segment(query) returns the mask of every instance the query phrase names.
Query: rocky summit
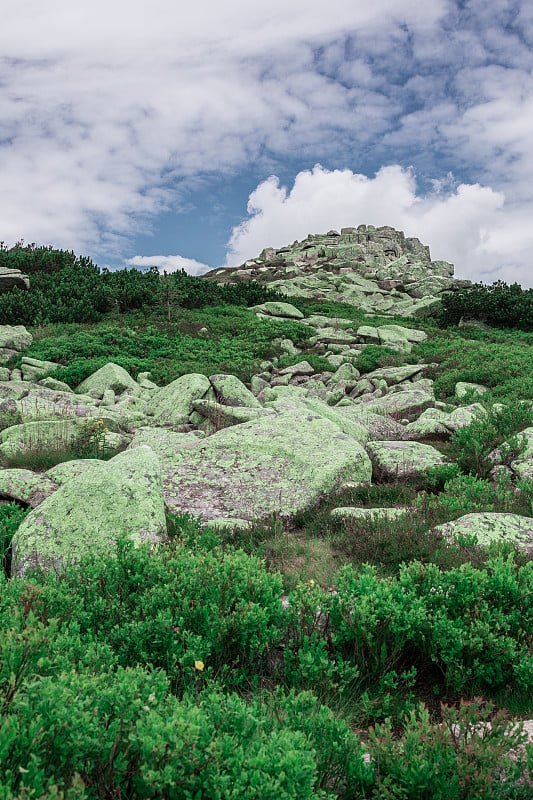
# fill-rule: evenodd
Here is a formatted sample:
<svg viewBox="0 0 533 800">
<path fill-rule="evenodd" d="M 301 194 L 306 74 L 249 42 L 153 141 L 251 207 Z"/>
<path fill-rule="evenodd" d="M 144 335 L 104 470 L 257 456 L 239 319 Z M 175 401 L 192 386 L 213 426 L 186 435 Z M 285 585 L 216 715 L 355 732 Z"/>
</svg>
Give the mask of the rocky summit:
<svg viewBox="0 0 533 800">
<path fill-rule="evenodd" d="M 440 309 L 440 293 L 464 287 L 471 282 L 454 280 L 454 266 L 446 261 L 433 261 L 428 247 L 422 244 L 418 238 L 409 237 L 389 226 L 378 227 L 363 225 L 341 228 L 340 232 L 332 230 L 325 234 L 309 234 L 306 239 L 278 249 L 266 248 L 256 257 L 235 268 L 219 268 L 206 274 L 206 279 L 226 283 L 254 280 L 268 285 L 290 297 L 342 302 L 357 306 L 366 313 L 386 313 L 409 317 L 432 316 Z"/>
</svg>

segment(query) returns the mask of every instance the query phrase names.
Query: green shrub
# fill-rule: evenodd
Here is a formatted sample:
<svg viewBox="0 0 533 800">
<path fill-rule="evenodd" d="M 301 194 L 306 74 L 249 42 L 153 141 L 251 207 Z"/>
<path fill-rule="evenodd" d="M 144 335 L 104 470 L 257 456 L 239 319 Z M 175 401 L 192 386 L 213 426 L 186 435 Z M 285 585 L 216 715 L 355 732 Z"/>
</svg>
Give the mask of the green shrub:
<svg viewBox="0 0 533 800">
<path fill-rule="evenodd" d="M 391 357 L 396 355 L 395 351 L 387 347 L 378 345 L 367 345 L 357 358 L 355 362 L 356 368 L 362 373 L 366 373 L 371 372 L 383 365 L 384 361 Z"/>
<path fill-rule="evenodd" d="M 493 714 L 493 709 L 478 702 L 470 703 L 461 702 L 459 708 L 442 706 L 443 724 L 431 723 L 427 709 L 420 707 L 408 716 L 402 736 L 398 738 L 389 721 L 370 731 L 369 753 L 374 767 L 372 797 L 388 800 L 412 800 L 430 797 L 434 800 L 496 800 L 513 797 L 526 799 L 530 790 L 524 783 L 525 752 L 514 760 L 508 751 L 523 744 L 525 738 L 520 728 L 508 721 L 503 713 Z"/>
<path fill-rule="evenodd" d="M 259 320 L 247 309 L 234 306 L 216 306 L 197 311 L 183 311 L 178 322 L 170 324 L 153 319 L 141 323 L 127 316 L 120 323 L 108 321 L 88 328 L 54 326 L 40 330 L 38 338 L 24 354 L 36 358 L 54 361 L 62 365 L 53 374 L 54 378 L 64 381 L 73 388 L 108 361 L 113 361 L 123 367 L 134 377 L 141 371 L 151 371 L 157 383 L 164 384 L 186 373 L 197 372 L 209 375 L 219 372 L 230 372 L 247 380 L 261 360 L 277 353 L 271 342 L 277 337 L 287 336 L 300 343 L 304 344 L 310 331 L 301 323 L 273 320 Z M 202 336 L 197 331 L 205 325 L 209 330 L 209 336 Z"/>
<path fill-rule="evenodd" d="M 508 285 L 501 281 L 497 281 L 490 286 L 479 283 L 475 284 L 470 288 L 451 293 L 442 294 L 442 302 L 441 323 L 445 325 L 456 325 L 462 320 L 478 320 L 500 328 L 518 328 L 525 331 L 533 331 L 533 289 L 524 290 L 517 284 Z"/>
<path fill-rule="evenodd" d="M 533 335 L 516 331 L 491 330 L 487 331 L 462 328 L 443 331 L 431 331 L 431 338 L 415 346 L 408 359 L 413 362 L 438 363 L 438 368 L 435 373 L 435 394 L 443 399 L 454 396 L 456 382 L 473 382 L 489 387 L 493 400 L 510 403 L 533 398 Z"/>
<path fill-rule="evenodd" d="M 14 502 L 4 502 L 0 501 L 0 558 L 2 567 L 6 576 L 10 574 L 11 558 L 11 541 L 14 534 L 22 522 L 27 512 L 20 506 Z"/>
<path fill-rule="evenodd" d="M 246 685 L 257 680 L 269 651 L 281 638 L 284 628 L 280 577 L 266 572 L 260 560 L 238 551 L 224 552 L 220 550 L 192 552 L 176 539 L 152 556 L 142 548 L 135 550 L 129 541 L 121 541 L 116 557 L 103 564 L 101 560 L 86 561 L 79 568 L 72 567 L 59 578 L 46 579 L 40 589 L 35 613 L 38 619 L 58 618 L 66 629 L 82 630 L 84 640 L 109 646 L 122 666 L 149 663 L 166 671 L 177 691 L 181 691 L 194 680 L 196 660 L 205 663 L 205 674 L 224 681 L 226 686 Z"/>
<path fill-rule="evenodd" d="M 0 266 L 17 268 L 31 276 L 29 290 L 16 287 L 0 296 L 0 324 L 41 325 L 51 323 L 95 323 L 111 310 L 123 314 L 137 309 L 147 313 L 149 309 L 163 308 L 169 320 L 179 308 L 198 308 L 226 303 L 243 306 L 249 306 L 270 300 L 284 299 L 280 293 L 256 282 L 223 285 L 186 274 L 184 270 L 161 277 L 156 267 L 141 271 L 136 269 L 100 270 L 89 258 L 76 256 L 71 252 L 42 247 L 18 245 L 8 250 L 0 242 Z"/>
<path fill-rule="evenodd" d="M 37 679 L 14 699 L 9 714 L 0 719 L 0 794 L 7 797 L 27 788 L 38 796 L 55 784 L 63 791 L 80 781 L 88 798 L 126 797 L 147 798 L 155 796 L 178 800 L 191 797 L 297 800 L 327 797 L 316 785 L 316 760 L 309 739 L 299 731 L 279 724 L 265 726 L 261 707 L 256 703 L 247 704 L 236 696 L 212 692 L 180 701 L 169 693 L 168 681 L 162 673 L 120 668 L 115 671 L 93 675 L 69 670 L 51 678 Z"/>
<path fill-rule="evenodd" d="M 495 406 L 487 409 L 485 413 L 480 414 L 468 425 L 458 429 L 451 437 L 451 454 L 463 471 L 484 477 L 488 475 L 492 466 L 488 457 L 492 450 L 507 442 L 504 455 L 510 460 L 518 455 L 525 446 L 524 438 L 515 435 L 533 422 L 533 413 L 529 403 L 525 402 L 503 407 Z"/>
<path fill-rule="evenodd" d="M 370 676 L 414 666 L 419 674 L 438 668 L 446 688 L 457 692 L 481 690 L 492 691 L 511 683 L 525 689 L 533 687 L 533 663 L 529 651 L 533 627 L 533 563 L 516 568 L 511 557 L 504 559 L 500 556 L 489 560 L 484 569 L 477 569 L 468 563 L 444 572 L 434 565 L 414 562 L 401 568 L 398 578 L 379 579 L 375 568 L 367 567 L 356 573 L 352 567 L 346 566 L 338 577 L 338 592 L 328 604 L 335 648 L 366 674 Z"/>
</svg>

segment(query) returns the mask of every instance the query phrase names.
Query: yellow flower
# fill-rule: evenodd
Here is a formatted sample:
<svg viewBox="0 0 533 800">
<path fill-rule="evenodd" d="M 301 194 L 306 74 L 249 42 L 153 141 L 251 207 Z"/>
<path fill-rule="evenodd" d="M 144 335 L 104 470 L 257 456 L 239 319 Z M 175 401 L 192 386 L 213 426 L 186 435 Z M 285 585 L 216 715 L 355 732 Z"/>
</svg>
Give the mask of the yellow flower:
<svg viewBox="0 0 533 800">
<path fill-rule="evenodd" d="M 199 660 L 196 660 L 194 663 L 195 669 L 199 671 L 203 671 L 204 669 L 204 665 L 203 661 Z"/>
</svg>

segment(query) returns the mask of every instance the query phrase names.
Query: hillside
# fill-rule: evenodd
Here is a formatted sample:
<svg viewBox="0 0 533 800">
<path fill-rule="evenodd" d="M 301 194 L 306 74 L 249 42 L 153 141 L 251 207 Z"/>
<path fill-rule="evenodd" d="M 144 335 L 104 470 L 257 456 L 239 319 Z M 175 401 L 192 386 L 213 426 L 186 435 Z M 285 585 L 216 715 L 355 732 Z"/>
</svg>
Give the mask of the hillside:
<svg viewBox="0 0 533 800">
<path fill-rule="evenodd" d="M 0 797 L 331 798 L 530 798 L 533 751 L 518 723 L 533 737 L 533 336 L 529 322 L 530 294 L 510 286 L 481 287 L 453 279 L 453 265 L 432 260 L 427 247 L 391 228 L 358 226 L 269 250 L 238 268 L 214 270 L 203 278 L 132 271 L 110 273 L 65 252 L 30 247 L 0 254 L 9 282 L 0 298 L 0 715 Z M 510 301 L 509 328 L 490 326 L 502 296 Z"/>
</svg>

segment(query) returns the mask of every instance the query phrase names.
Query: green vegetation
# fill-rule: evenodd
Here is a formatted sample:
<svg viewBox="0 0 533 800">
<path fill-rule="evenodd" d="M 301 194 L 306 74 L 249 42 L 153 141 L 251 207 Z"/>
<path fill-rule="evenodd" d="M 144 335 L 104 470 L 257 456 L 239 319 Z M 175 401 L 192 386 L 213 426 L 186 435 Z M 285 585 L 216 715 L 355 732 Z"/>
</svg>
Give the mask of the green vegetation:
<svg viewBox="0 0 533 800">
<path fill-rule="evenodd" d="M 533 334 L 516 329 L 439 328 L 435 319 L 415 324 L 430 335 L 407 356 L 370 344 L 353 363 L 363 374 L 385 365 L 426 362 L 438 396 L 453 405 L 456 381 L 482 383 L 491 390 L 481 398 L 486 411 L 445 440 L 431 442 L 450 458 L 418 480 L 343 486 L 284 526 L 281 513 L 246 530 L 205 526 L 191 514 L 168 515 L 168 544 L 135 549 L 119 530 L 109 559 L 87 558 L 55 575 L 31 570 L 22 578 L 10 577 L 12 539 L 28 511 L 14 502 L 0 502 L 0 800 L 86 800 L 113 798 L 335 800 L 526 800 L 532 796 L 526 769 L 533 770 L 533 746 L 520 748 L 524 737 L 514 719 L 533 717 L 533 559 L 507 542 L 480 548 L 473 536 L 450 542 L 434 528 L 478 510 L 533 516 L 533 482 L 491 477 L 491 452 L 498 447 L 504 465 L 524 450 L 520 432 L 533 424 Z M 52 376 L 74 387 L 111 359 L 134 376 L 148 370 L 159 385 L 185 374 L 227 372 L 248 380 L 264 359 L 276 359 L 280 369 L 306 359 L 317 372 L 332 372 L 332 362 L 308 348 L 309 327 L 295 321 L 260 320 L 246 307 L 279 296 L 254 283 L 221 286 L 179 273 L 161 278 L 155 270 L 107 272 L 70 252 L 21 245 L 8 251 L 0 245 L 0 264 L 31 274 L 32 289 L 0 295 L 0 323 L 29 324 L 35 341 L 23 354 L 61 364 Z M 110 454 L 105 421 L 90 418 L 55 444 L 29 447 L 4 465 L 41 470 L 71 458 L 107 458 Z M 364 316 L 358 309 L 338 303 L 301 301 L 302 310 L 370 325 L 407 320 Z M 330 511 L 340 507 L 407 509 L 403 517 L 334 518 Z M 14 401 L 0 418 L 0 430 L 23 419 Z M 289 337 L 303 352 L 288 356 L 273 341 Z M 531 298 L 500 285 L 489 297 Z M 461 300 L 459 291 L 445 310 L 451 323 Z"/>
<path fill-rule="evenodd" d="M 515 328 L 525 331 L 533 331 L 533 289 L 524 290 L 517 284 L 508 285 L 501 281 L 497 281 L 490 286 L 481 283 L 475 284 L 470 288 L 451 293 L 444 296 L 441 320 L 444 325 L 456 325 L 462 320 L 470 321 L 475 320 L 501 328 Z"/>
<path fill-rule="evenodd" d="M 306 327 L 297 322 L 260 321 L 248 309 L 232 306 L 214 306 L 194 312 L 186 309 L 181 309 L 179 322 L 169 323 L 163 318 L 156 316 L 147 321 L 129 314 L 119 321 L 105 322 L 81 329 L 77 326 L 48 326 L 37 331 L 34 343 L 25 353 L 31 357 L 54 361 L 63 365 L 53 373 L 53 377 L 65 382 L 74 388 L 96 370 L 111 360 L 123 367 L 134 377 L 141 371 L 151 371 L 155 381 L 163 385 L 186 373 L 199 372 L 207 375 L 219 372 L 229 372 L 247 378 L 261 360 L 276 353 L 272 340 L 280 336 L 291 336 L 298 342 L 304 342 L 309 333 Z M 207 333 L 200 333 L 205 326 Z"/>
<path fill-rule="evenodd" d="M 138 309 L 159 309 L 171 320 L 177 308 L 197 308 L 224 303 L 249 306 L 270 300 L 282 299 L 279 293 L 253 282 L 222 286 L 187 274 L 183 270 L 161 277 L 156 267 L 143 271 L 127 269 L 117 271 L 101 270 L 86 258 L 78 258 L 72 253 L 44 248 L 16 247 L 10 250 L 0 249 L 0 266 L 15 267 L 31 274 L 30 290 L 15 287 L 12 291 L 0 295 L 0 324 L 42 325 L 49 323 L 94 323 L 111 311 L 123 314 Z"/>
<path fill-rule="evenodd" d="M 435 394 L 445 399 L 453 396 L 455 384 L 460 381 L 479 383 L 488 386 L 494 400 L 511 403 L 517 400 L 529 399 L 533 397 L 533 334 L 520 331 L 489 330 L 485 331 L 473 328 L 451 328 L 444 331 L 433 330 L 428 340 L 416 346 L 408 359 L 414 363 L 421 361 L 438 364 L 438 368 L 435 372 Z"/>
</svg>

